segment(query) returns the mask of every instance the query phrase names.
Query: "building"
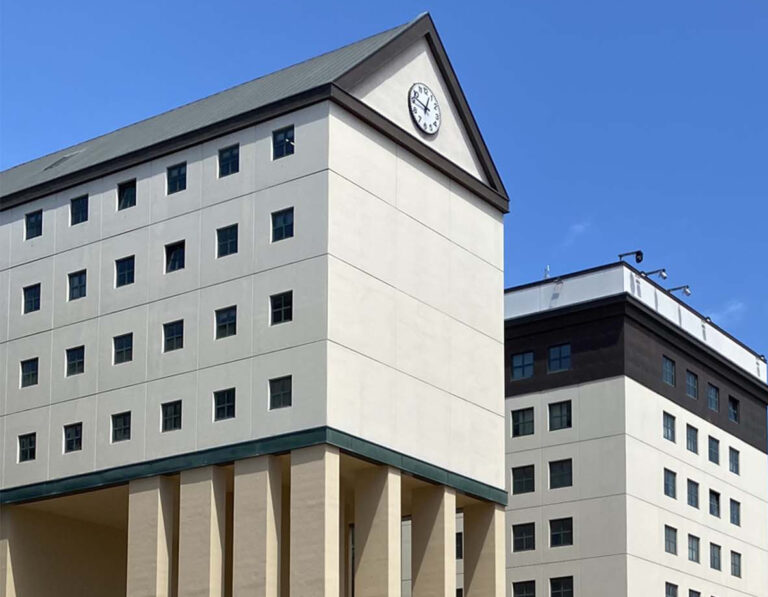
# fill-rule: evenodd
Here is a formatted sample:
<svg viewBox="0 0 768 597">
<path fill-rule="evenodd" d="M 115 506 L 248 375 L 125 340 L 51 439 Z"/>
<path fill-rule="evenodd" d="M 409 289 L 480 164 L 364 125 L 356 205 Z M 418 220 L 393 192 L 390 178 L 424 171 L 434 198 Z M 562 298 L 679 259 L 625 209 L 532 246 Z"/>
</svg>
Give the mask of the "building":
<svg viewBox="0 0 768 597">
<path fill-rule="evenodd" d="M 463 514 L 463 594 L 474 597 L 504 594 L 504 457 L 502 220 L 508 198 L 429 15 L 422 15 L 410 23 L 191 104 L 3 172 L 0 178 L 0 444 L 0 586 L 8 597 L 155 595 L 357 596 L 398 594 L 405 577 L 414 597 L 455 594 L 455 514 Z M 407 522 L 410 571 L 401 571 L 403 520 Z"/>
<path fill-rule="evenodd" d="M 715 597 L 765 597 L 768 593 L 768 470 L 766 424 L 766 361 L 627 263 L 616 263 L 510 289 L 505 292 L 507 467 L 510 495 L 506 520 L 510 548 L 507 560 L 508 594 L 514 597 Z"/>
</svg>

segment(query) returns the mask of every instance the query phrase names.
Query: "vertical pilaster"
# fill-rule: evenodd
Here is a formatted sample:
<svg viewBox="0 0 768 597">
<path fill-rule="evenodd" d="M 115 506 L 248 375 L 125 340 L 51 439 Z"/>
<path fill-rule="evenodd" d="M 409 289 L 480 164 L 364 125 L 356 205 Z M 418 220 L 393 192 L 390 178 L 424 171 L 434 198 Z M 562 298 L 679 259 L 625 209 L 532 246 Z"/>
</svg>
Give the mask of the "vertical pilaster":
<svg viewBox="0 0 768 597">
<path fill-rule="evenodd" d="M 280 579 L 280 547 L 282 496 L 282 474 L 280 460 L 273 455 L 234 461 L 233 584 L 233 597 L 279 597 Z"/>
<path fill-rule="evenodd" d="M 455 597 L 456 587 L 455 539 L 456 498 L 453 490 L 443 486 L 431 486 L 414 490 L 412 496 L 412 597 Z"/>
<path fill-rule="evenodd" d="M 358 473 L 355 483 L 355 571 L 354 579 L 356 597 L 394 597 L 400 594 L 401 584 L 401 473 L 395 469 L 381 466 Z"/>
<path fill-rule="evenodd" d="M 0 505 L 0 595 L 7 597 L 16 597 L 15 585 L 13 579 L 13 573 L 11 555 L 11 512 L 9 507 Z"/>
<path fill-rule="evenodd" d="M 173 548 L 174 526 L 176 513 L 175 506 L 176 480 L 162 476 L 156 476 L 129 481 L 126 593 L 128 597 L 167 597 L 171 595 L 173 571 Z"/>
<path fill-rule="evenodd" d="M 338 448 L 326 445 L 319 445 L 292 451 L 291 459 L 290 597 L 339 597 L 339 527 L 340 505 L 340 464 Z"/>
<path fill-rule="evenodd" d="M 225 539 L 226 477 L 224 469 L 214 466 L 181 471 L 180 493 L 179 562 L 179 597 L 222 597 L 224 590 L 224 557 Z"/>
<path fill-rule="evenodd" d="M 505 591 L 504 508 L 498 504 L 488 503 L 481 503 L 465 507 L 463 511 L 464 537 L 464 597 L 504 597 Z"/>
</svg>

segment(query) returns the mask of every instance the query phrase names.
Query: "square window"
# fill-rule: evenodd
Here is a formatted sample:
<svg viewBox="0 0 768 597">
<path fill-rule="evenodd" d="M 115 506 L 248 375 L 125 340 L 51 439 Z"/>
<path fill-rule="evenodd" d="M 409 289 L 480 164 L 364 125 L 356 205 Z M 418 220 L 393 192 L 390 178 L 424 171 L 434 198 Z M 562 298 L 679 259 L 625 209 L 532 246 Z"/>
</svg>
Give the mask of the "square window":
<svg viewBox="0 0 768 597">
<path fill-rule="evenodd" d="M 274 325 L 292 321 L 292 291 L 289 291 L 270 296 L 271 318 L 271 325 Z"/>
<path fill-rule="evenodd" d="M 571 401 L 563 401 L 561 402 L 549 404 L 549 425 L 550 431 L 571 428 L 572 424 L 572 410 Z"/>
<path fill-rule="evenodd" d="M 117 209 L 118 211 L 133 207 L 136 205 L 136 191 L 137 187 L 135 178 L 134 179 L 118 184 L 117 197 Z"/>
<path fill-rule="evenodd" d="M 677 530 L 674 528 L 669 526 L 665 526 L 665 551 L 670 554 L 677 555 Z"/>
<path fill-rule="evenodd" d="M 463 532 L 458 532 L 455 534 L 456 542 L 455 548 L 456 552 L 456 560 L 463 560 Z"/>
<path fill-rule="evenodd" d="M 133 357 L 132 351 L 133 345 L 133 336 L 132 332 L 113 337 L 113 343 L 114 357 L 113 361 L 115 365 L 132 361 Z"/>
<path fill-rule="evenodd" d="M 550 373 L 568 370 L 571 368 L 571 344 L 563 344 L 551 347 L 548 350 L 548 372 Z"/>
<path fill-rule="evenodd" d="M 531 351 L 512 355 L 512 380 L 524 379 L 532 377 L 534 372 L 534 353 Z"/>
<path fill-rule="evenodd" d="M 229 306 L 231 307 L 215 310 L 216 330 L 216 339 L 220 339 L 236 335 L 237 331 L 237 306 Z"/>
<path fill-rule="evenodd" d="M 528 493 L 536 491 L 535 490 L 534 465 L 527 465 L 523 466 L 512 468 L 513 488 L 513 495 Z"/>
<path fill-rule="evenodd" d="M 130 440 L 131 436 L 131 411 L 111 415 L 112 425 L 112 442 L 117 442 Z"/>
<path fill-rule="evenodd" d="M 686 446 L 688 450 L 694 453 L 698 454 L 698 429 L 690 425 L 687 425 L 686 430 Z"/>
<path fill-rule="evenodd" d="M 166 432 L 176 430 L 180 430 L 182 427 L 182 401 L 180 400 L 170 402 L 161 404 L 161 428 L 162 432 Z"/>
<path fill-rule="evenodd" d="M 19 462 L 23 462 L 35 460 L 36 456 L 36 433 L 29 433 L 18 436 L 19 454 Z"/>
<path fill-rule="evenodd" d="M 234 224 L 217 229 L 217 258 L 221 258 L 238 252 L 238 224 Z"/>
<path fill-rule="evenodd" d="M 535 581 L 531 580 L 532 581 L 522 581 L 513 583 L 513 597 L 536 597 L 535 588 Z"/>
<path fill-rule="evenodd" d="M 186 189 L 186 161 L 167 168 L 167 194 L 169 195 Z"/>
<path fill-rule="evenodd" d="M 164 353 L 183 348 L 184 330 L 184 320 L 178 320 L 176 321 L 163 324 L 164 340 Z"/>
<path fill-rule="evenodd" d="M 133 284 L 135 280 L 135 256 L 132 255 L 127 257 L 119 259 L 115 261 L 115 270 L 116 274 L 115 283 L 116 287 L 120 287 L 126 285 Z"/>
<path fill-rule="evenodd" d="M 23 290 L 23 313 L 25 314 L 40 310 L 41 283 L 37 283 L 26 287 Z"/>
<path fill-rule="evenodd" d="M 551 597 L 573 597 L 573 577 L 568 577 L 552 578 L 550 581 Z"/>
<path fill-rule="evenodd" d="M 572 459 L 565 459 L 563 460 L 554 461 L 549 463 L 550 477 L 550 489 L 554 489 L 572 486 Z"/>
<path fill-rule="evenodd" d="M 82 450 L 82 423 L 76 423 L 64 426 L 64 452 L 66 453 L 78 451 Z"/>
<path fill-rule="evenodd" d="M 695 508 L 699 509 L 699 484 L 693 480 L 687 479 L 687 501 L 688 505 Z"/>
<path fill-rule="evenodd" d="M 72 226 L 88 221 L 88 195 L 84 195 L 70 200 L 70 225 Z"/>
<path fill-rule="evenodd" d="M 166 273 L 168 273 L 183 269 L 185 266 L 185 242 L 184 240 L 172 243 L 165 246 L 166 268 Z"/>
<path fill-rule="evenodd" d="M 730 523 L 737 526 L 741 526 L 741 515 L 740 502 L 730 498 Z"/>
<path fill-rule="evenodd" d="M 728 397 L 728 416 L 729 420 L 736 423 L 740 423 L 740 404 L 739 400 L 732 396 Z"/>
<path fill-rule="evenodd" d="M 555 519 L 550 521 L 550 547 L 568 546 L 573 545 L 573 518 L 567 518 Z"/>
<path fill-rule="evenodd" d="M 689 597 L 701 597 L 701 593 L 698 591 L 691 589 L 689 591 Z"/>
<path fill-rule="evenodd" d="M 294 233 L 294 209 L 292 207 L 272 213 L 271 215 L 272 225 L 272 242 L 276 242 L 282 240 L 293 237 Z"/>
<path fill-rule="evenodd" d="M 221 178 L 239 172 L 239 144 L 233 145 L 220 149 L 218 153 L 219 169 L 219 177 Z"/>
<path fill-rule="evenodd" d="M 720 518 L 720 494 L 714 490 L 710 490 L 709 495 L 709 511 L 711 515 Z"/>
<path fill-rule="evenodd" d="M 214 392 L 214 420 L 216 421 L 233 418 L 235 417 L 235 405 L 236 391 L 234 387 Z"/>
<path fill-rule="evenodd" d="M 675 362 L 671 359 L 663 355 L 662 368 L 662 378 L 665 383 L 672 386 L 676 386 L 676 367 Z"/>
<path fill-rule="evenodd" d="M 688 534 L 688 560 L 699 564 L 700 558 L 700 540 L 698 537 Z"/>
<path fill-rule="evenodd" d="M 85 369 L 85 346 L 79 346 L 67 349 L 66 350 L 66 375 L 71 376 L 84 373 Z"/>
<path fill-rule="evenodd" d="M 534 434 L 534 409 L 530 407 L 512 411 L 512 437 L 519 437 Z"/>
<path fill-rule="evenodd" d="M 731 574 L 736 577 L 741 577 L 742 573 L 741 558 L 741 554 L 733 551 L 731 551 Z"/>
<path fill-rule="evenodd" d="M 665 468 L 664 471 L 664 494 L 669 497 L 676 499 L 676 473 L 670 470 Z"/>
<path fill-rule="evenodd" d="M 719 388 L 709 383 L 707 389 L 708 405 L 709 409 L 713 411 L 719 411 Z"/>
<path fill-rule="evenodd" d="M 698 376 L 690 371 L 686 371 L 686 395 L 694 399 L 698 399 Z"/>
<path fill-rule="evenodd" d="M 86 270 L 82 270 L 68 274 L 69 291 L 68 295 L 70 301 L 79 299 L 86 296 L 87 286 L 87 275 Z"/>
<path fill-rule="evenodd" d="M 25 241 L 42 235 L 43 211 L 38 209 L 37 211 L 31 212 L 25 215 Z"/>
<path fill-rule="evenodd" d="M 665 585 L 665 597 L 678 597 L 678 586 L 672 583 L 667 582 Z"/>
<path fill-rule="evenodd" d="M 513 525 L 513 551 L 515 552 L 535 550 L 535 523 L 525 523 Z"/>
<path fill-rule="evenodd" d="M 293 154 L 295 146 L 294 141 L 294 126 L 293 125 L 277 130 L 272 133 L 273 145 L 273 159 L 275 160 Z"/>
<path fill-rule="evenodd" d="M 709 461 L 715 464 L 719 464 L 719 440 L 716 439 L 710 436 L 709 438 L 708 451 Z"/>
<path fill-rule="evenodd" d="M 740 453 L 737 449 L 730 447 L 729 450 L 729 471 L 735 474 L 740 474 Z"/>
<path fill-rule="evenodd" d="M 717 570 L 721 570 L 721 547 L 716 544 L 710 543 L 710 568 Z"/>
<path fill-rule="evenodd" d="M 286 376 L 269 380 L 269 400 L 270 410 L 288 407 L 292 405 L 292 376 Z"/>
<path fill-rule="evenodd" d="M 676 420 L 674 416 L 664 411 L 663 416 L 663 433 L 664 439 L 668 440 L 672 442 L 676 442 Z"/>
<path fill-rule="evenodd" d="M 20 385 L 22 388 L 39 384 L 38 383 L 38 377 L 39 361 L 37 357 L 29 359 L 20 362 Z"/>
</svg>

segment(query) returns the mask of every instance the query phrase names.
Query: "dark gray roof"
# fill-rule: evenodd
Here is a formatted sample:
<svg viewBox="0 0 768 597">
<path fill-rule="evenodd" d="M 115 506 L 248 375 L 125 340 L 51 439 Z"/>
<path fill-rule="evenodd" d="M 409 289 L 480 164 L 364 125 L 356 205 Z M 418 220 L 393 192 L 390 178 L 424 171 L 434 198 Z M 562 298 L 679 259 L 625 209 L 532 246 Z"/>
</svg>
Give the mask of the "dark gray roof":
<svg viewBox="0 0 768 597">
<path fill-rule="evenodd" d="M 332 82 L 377 51 L 420 19 L 422 14 L 415 20 L 352 44 L 161 114 L 73 146 L 0 172 L 0 198 L 20 191 L 184 134 Z"/>
</svg>

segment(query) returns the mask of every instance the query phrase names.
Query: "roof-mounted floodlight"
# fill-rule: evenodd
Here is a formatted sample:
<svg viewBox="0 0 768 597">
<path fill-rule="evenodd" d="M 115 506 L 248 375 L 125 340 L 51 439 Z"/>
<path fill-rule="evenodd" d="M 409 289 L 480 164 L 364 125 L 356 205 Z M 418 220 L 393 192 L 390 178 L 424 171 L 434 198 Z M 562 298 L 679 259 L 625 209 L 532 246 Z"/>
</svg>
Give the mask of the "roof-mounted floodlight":
<svg viewBox="0 0 768 597">
<path fill-rule="evenodd" d="M 620 261 L 624 261 L 624 258 L 631 255 L 634 255 L 635 261 L 638 264 L 642 262 L 644 255 L 642 250 L 636 250 L 638 251 L 633 251 L 621 254 L 618 256 Z"/>
<path fill-rule="evenodd" d="M 690 285 L 683 285 L 681 286 L 669 289 L 668 290 L 669 293 L 673 293 L 677 291 L 682 291 L 685 296 L 691 296 L 692 292 L 689 286 Z"/>
<path fill-rule="evenodd" d="M 669 277 L 665 268 L 661 268 L 647 272 L 641 272 L 641 276 L 647 277 L 657 275 L 663 280 L 665 280 Z"/>
</svg>

